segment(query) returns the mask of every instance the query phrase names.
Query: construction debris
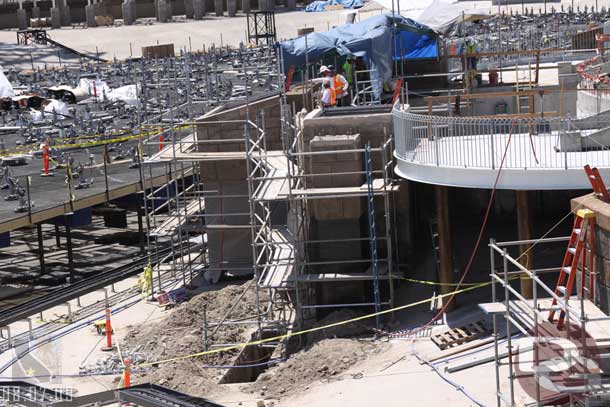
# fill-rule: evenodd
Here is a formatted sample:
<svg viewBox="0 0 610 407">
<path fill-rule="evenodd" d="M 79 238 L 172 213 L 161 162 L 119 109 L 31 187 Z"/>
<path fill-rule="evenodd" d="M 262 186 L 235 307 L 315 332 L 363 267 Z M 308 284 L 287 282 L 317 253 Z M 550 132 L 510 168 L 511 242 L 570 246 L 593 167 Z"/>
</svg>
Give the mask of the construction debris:
<svg viewBox="0 0 610 407">
<path fill-rule="evenodd" d="M 323 339 L 310 347 L 302 350 L 292 355 L 284 362 L 261 374 L 256 382 L 242 389 L 250 393 L 258 393 L 262 396 L 269 398 L 280 398 L 292 393 L 297 390 L 307 390 L 314 382 L 341 380 L 341 374 L 371 356 L 383 352 L 387 345 L 377 342 L 353 339 L 337 339 Z"/>
<path fill-rule="evenodd" d="M 229 311 L 243 292 L 248 283 L 231 285 L 214 291 L 207 291 L 195 296 L 189 301 L 176 306 L 162 321 L 131 327 L 124 340 L 124 347 L 147 357 L 146 363 L 183 356 L 205 351 L 203 321 L 207 320 L 212 326 L 215 321 L 220 321 Z M 213 368 L 208 366 L 232 365 L 240 351 L 234 350 L 168 363 L 159 368 L 153 367 L 148 373 L 134 374 L 133 379 L 135 383 L 151 382 L 194 395 L 203 395 L 218 382 L 226 370 Z M 249 341 L 254 332 L 251 326 L 236 324 L 224 323 L 213 336 L 208 338 L 209 343 L 222 344 L 242 343 Z M 253 319 L 257 314 L 255 290 L 247 290 L 232 310 L 230 317 L 234 320 Z"/>
</svg>

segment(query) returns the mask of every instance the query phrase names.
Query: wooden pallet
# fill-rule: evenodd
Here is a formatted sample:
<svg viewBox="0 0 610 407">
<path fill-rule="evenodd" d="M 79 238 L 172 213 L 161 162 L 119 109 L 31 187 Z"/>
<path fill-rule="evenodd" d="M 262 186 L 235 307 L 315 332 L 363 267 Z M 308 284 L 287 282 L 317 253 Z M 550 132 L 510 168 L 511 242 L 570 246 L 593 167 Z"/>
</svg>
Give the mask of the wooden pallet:
<svg viewBox="0 0 610 407">
<path fill-rule="evenodd" d="M 478 321 L 462 327 L 451 329 L 442 333 L 433 335 L 431 338 L 434 343 L 442 350 L 456 346 L 480 337 L 489 332 L 489 330 L 485 325 L 483 321 Z"/>
</svg>

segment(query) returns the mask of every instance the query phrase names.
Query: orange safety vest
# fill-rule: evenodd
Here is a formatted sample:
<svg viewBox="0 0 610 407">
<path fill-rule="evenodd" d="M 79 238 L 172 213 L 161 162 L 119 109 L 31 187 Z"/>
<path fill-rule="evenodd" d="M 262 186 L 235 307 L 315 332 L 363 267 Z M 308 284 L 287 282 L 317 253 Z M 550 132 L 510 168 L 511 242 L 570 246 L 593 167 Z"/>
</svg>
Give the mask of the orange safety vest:
<svg viewBox="0 0 610 407">
<path fill-rule="evenodd" d="M 341 78 L 341 74 L 336 74 L 333 79 L 333 86 L 335 94 L 335 98 L 337 95 L 341 96 L 343 92 L 343 87 L 344 85 L 340 78 Z"/>
</svg>

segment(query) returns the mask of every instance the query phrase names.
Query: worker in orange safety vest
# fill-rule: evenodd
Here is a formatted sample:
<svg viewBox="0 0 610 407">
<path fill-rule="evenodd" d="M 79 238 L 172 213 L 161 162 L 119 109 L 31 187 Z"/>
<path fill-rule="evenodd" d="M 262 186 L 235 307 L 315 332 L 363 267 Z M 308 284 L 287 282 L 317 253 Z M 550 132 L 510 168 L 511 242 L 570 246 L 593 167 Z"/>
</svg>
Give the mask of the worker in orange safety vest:
<svg viewBox="0 0 610 407">
<path fill-rule="evenodd" d="M 331 65 L 327 66 L 322 66 L 320 69 L 320 73 L 324 78 L 332 81 L 331 85 L 334 90 L 337 103 L 335 104 L 338 106 L 347 106 L 347 101 L 346 96 L 348 96 L 348 92 L 349 84 L 343 75 L 336 73 L 334 67 Z"/>
</svg>

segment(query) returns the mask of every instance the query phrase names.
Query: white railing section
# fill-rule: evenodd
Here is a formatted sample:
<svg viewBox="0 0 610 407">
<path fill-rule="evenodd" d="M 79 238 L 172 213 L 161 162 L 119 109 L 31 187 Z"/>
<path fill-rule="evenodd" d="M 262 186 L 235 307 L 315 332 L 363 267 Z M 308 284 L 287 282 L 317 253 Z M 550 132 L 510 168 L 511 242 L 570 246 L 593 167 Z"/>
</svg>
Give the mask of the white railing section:
<svg viewBox="0 0 610 407">
<path fill-rule="evenodd" d="M 610 167 L 610 113 L 605 113 L 585 119 L 528 117 L 524 118 L 495 117 L 453 117 L 410 113 L 408 105 L 396 104 L 393 110 L 393 119 L 395 139 L 395 156 L 409 163 L 445 167 L 484 169 L 498 169 L 505 153 L 503 169 L 582 169 L 585 164 L 601 167 Z"/>
</svg>

